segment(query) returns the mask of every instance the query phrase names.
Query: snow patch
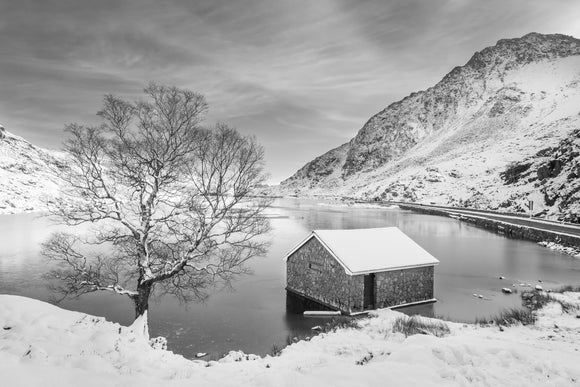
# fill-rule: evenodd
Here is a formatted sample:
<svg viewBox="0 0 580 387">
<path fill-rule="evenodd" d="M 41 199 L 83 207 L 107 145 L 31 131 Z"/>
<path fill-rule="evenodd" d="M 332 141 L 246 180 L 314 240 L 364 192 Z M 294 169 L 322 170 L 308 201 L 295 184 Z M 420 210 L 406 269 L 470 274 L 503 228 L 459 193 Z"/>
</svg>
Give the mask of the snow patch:
<svg viewBox="0 0 580 387">
<path fill-rule="evenodd" d="M 4 384 L 23 386 L 54 385 L 61 387 L 78 386 L 80 380 L 84 386 L 122 385 L 127 386 L 255 386 L 306 385 L 318 386 L 357 385 L 375 386 L 438 385 L 522 385 L 563 386 L 574 385 L 580 378 L 579 362 L 580 322 L 575 312 L 563 311 L 559 303 L 551 303 L 538 312 L 538 323 L 534 326 L 514 326 L 502 329 L 446 322 L 451 332 L 443 337 L 427 335 L 406 336 L 392 331 L 393 323 L 404 314 L 390 310 L 373 311 L 370 318 L 359 320 L 360 329 L 346 328 L 316 336 L 309 341 L 300 341 L 284 349 L 279 356 L 262 358 L 234 350 L 219 361 L 188 360 L 171 352 L 151 348 L 141 332 L 137 333 L 134 327 L 124 327 L 101 318 L 64 310 L 42 302 L 22 297 L 0 295 L 0 373 Z M 580 307 L 580 293 L 551 294 L 576 308 Z"/>
</svg>

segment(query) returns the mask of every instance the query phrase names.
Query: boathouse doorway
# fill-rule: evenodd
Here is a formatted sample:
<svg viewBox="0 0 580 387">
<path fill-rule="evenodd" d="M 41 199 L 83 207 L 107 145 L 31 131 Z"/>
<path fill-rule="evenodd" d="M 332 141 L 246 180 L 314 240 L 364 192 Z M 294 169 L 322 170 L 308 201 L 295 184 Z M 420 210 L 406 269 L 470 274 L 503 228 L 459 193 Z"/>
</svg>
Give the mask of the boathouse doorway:
<svg viewBox="0 0 580 387">
<path fill-rule="evenodd" d="M 375 305 L 375 275 L 376 274 L 372 273 L 364 276 L 364 309 L 374 309 Z"/>
</svg>

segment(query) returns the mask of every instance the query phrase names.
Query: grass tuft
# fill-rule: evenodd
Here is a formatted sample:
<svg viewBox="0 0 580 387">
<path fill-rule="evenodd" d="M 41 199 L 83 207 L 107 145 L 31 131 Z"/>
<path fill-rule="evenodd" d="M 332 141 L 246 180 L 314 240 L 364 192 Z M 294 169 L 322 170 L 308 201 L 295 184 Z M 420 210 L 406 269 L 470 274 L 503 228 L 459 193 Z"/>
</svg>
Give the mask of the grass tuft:
<svg viewBox="0 0 580 387">
<path fill-rule="evenodd" d="M 409 317 L 407 316 L 401 316 L 396 318 L 393 324 L 392 331 L 396 333 L 397 332 L 403 333 L 407 337 L 413 335 L 419 334 L 432 335 L 438 337 L 442 337 L 450 333 L 450 330 L 447 324 L 441 321 L 430 320 L 417 315 Z"/>
<path fill-rule="evenodd" d="M 280 356 L 283 348 L 279 347 L 277 344 L 273 344 L 270 351 L 270 355 L 274 357 Z"/>
<path fill-rule="evenodd" d="M 537 319 L 535 313 L 551 302 L 557 303 L 561 305 L 563 312 L 568 313 L 577 309 L 575 305 L 569 303 L 558 299 L 550 293 L 536 290 L 524 291 L 521 295 L 523 308 L 515 308 L 504 310 L 497 315 L 490 318 L 477 318 L 475 323 L 480 325 L 495 324 L 499 326 L 510 326 L 518 324 L 527 325 L 534 325 Z M 580 286 L 574 286 L 568 285 L 554 291 L 556 293 L 571 292 L 580 292 Z"/>
<path fill-rule="evenodd" d="M 286 346 L 296 343 L 300 341 L 308 341 L 313 337 L 317 335 L 317 333 L 313 331 L 312 333 L 304 333 L 296 335 L 287 335 L 286 340 Z"/>
<path fill-rule="evenodd" d="M 503 326 L 522 325 L 532 325 L 535 323 L 536 319 L 535 315 L 531 309 L 525 308 L 511 308 L 503 311 L 498 314 L 487 319 L 483 319 L 477 318 L 475 322 L 480 325 L 495 324 L 499 326 Z"/>
<path fill-rule="evenodd" d="M 536 311 L 542 308 L 551 302 L 555 302 L 560 304 L 564 312 L 567 313 L 577 308 L 575 306 L 567 302 L 560 300 L 553 296 L 549 293 L 541 291 L 528 291 L 521 294 L 522 301 L 525 306 L 533 311 Z M 571 286 L 565 286 L 563 291 L 559 290 L 555 292 L 562 293 L 568 291 L 575 291 L 567 289 L 579 289 Z"/>
<path fill-rule="evenodd" d="M 545 306 L 550 302 L 555 301 L 553 297 L 552 297 L 547 293 L 542 291 L 538 291 L 532 290 L 534 291 L 524 291 L 521 295 L 523 305 L 533 311 L 537 311 Z"/>
<path fill-rule="evenodd" d="M 580 292 L 580 286 L 566 285 L 552 291 L 556 293 L 573 292 Z"/>
<path fill-rule="evenodd" d="M 338 317 L 333 317 L 330 321 L 321 326 L 320 332 L 325 333 L 334 332 L 339 329 L 351 328 L 358 329 L 360 328 L 358 322 L 358 318 L 354 317 L 344 316 L 336 316 Z"/>
</svg>

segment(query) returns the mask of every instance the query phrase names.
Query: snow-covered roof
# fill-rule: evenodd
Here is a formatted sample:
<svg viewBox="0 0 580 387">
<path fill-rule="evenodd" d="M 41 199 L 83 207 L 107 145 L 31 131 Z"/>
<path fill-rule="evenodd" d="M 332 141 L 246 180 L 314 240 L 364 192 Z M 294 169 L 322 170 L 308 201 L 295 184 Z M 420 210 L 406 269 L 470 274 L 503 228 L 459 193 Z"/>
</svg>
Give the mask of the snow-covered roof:
<svg viewBox="0 0 580 387">
<path fill-rule="evenodd" d="M 322 244 L 344 268 L 347 274 L 354 275 L 416 267 L 437 265 L 439 261 L 396 227 L 338 230 L 314 230 L 311 235 L 304 240 L 286 255 L 286 259 L 290 256 L 309 240 L 315 236 Z"/>
</svg>

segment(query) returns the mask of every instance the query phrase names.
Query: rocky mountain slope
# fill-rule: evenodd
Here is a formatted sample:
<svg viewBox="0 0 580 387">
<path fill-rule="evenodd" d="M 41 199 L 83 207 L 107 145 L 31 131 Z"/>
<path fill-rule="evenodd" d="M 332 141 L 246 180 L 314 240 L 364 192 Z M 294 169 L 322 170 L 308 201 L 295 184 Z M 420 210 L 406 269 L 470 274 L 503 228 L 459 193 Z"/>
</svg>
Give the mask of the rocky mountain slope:
<svg viewBox="0 0 580 387">
<path fill-rule="evenodd" d="M 433 87 L 410 95 L 392 104 L 371 118 L 350 142 L 328 152 L 307 164 L 281 185 L 283 192 L 300 196 L 319 195 L 345 196 L 367 199 L 406 200 L 525 212 L 529 198 L 533 200 L 536 214 L 576 220 L 580 211 L 576 167 L 578 159 L 577 144 L 577 134 L 580 129 L 580 40 L 564 35 L 546 35 L 531 33 L 520 38 L 499 40 L 496 45 L 478 52 L 463 66 L 455 68 Z"/>
<path fill-rule="evenodd" d="M 14 135 L 0 128 L 0 214 L 36 211 L 43 211 L 47 200 L 52 200 L 57 196 L 58 188 L 57 178 L 54 171 L 57 171 L 64 166 L 63 156 L 57 152 L 47 150 L 37 147 L 20 137 Z"/>
</svg>

